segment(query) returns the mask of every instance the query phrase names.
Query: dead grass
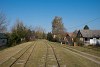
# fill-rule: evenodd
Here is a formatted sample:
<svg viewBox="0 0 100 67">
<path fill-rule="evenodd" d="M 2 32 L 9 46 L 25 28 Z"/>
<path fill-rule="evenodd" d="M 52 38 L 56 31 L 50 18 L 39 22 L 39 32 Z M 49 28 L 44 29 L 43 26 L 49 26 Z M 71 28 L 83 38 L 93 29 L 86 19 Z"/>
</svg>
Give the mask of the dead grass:
<svg viewBox="0 0 100 67">
<path fill-rule="evenodd" d="M 100 57 L 100 48 L 98 47 L 93 47 L 87 46 L 83 47 L 77 46 L 68 46 L 68 45 L 65 47 L 70 47 L 77 50 L 88 53 L 93 55 L 98 56 Z"/>
<path fill-rule="evenodd" d="M 35 45 L 36 43 L 36 45 L 33 51 L 30 56 L 30 58 L 29 55 L 29 54 L 32 49 L 32 46 L 19 60 L 23 60 L 27 61 L 26 65 L 21 65 L 18 67 L 24 67 L 22 66 L 29 67 L 46 67 L 44 66 L 49 67 L 58 67 L 57 62 L 58 59 L 58 61 L 60 65 L 60 67 L 100 67 L 100 65 L 83 57 L 73 53 L 70 51 L 65 49 L 65 48 L 62 48 L 62 45 L 61 45 L 58 43 L 50 42 L 46 40 L 39 40 L 37 41 L 36 41 Z M 18 58 L 25 50 L 25 49 L 19 53 L 18 54 L 18 55 L 13 56 L 16 58 Z M 10 62 L 14 61 L 14 57 L 13 60 L 9 61 L 6 61 L 6 63 L 12 63 Z M 8 65 L 4 63 L 4 66 L 1 67 L 7 67 L 7 66 L 9 67 L 9 65 Z M 7 50 L 4 51 L 9 51 L 11 50 L 12 52 L 13 47 Z M 19 50 L 17 49 L 18 47 L 14 47 L 14 51 Z M 56 57 L 57 55 L 57 59 L 56 61 L 54 53 L 55 51 Z M 54 52 L 53 51 L 51 47 L 50 48 L 50 44 L 54 49 Z M 14 67 L 17 67 L 17 65 L 14 65 Z M 23 49 L 21 46 L 19 47 L 21 48 Z M 66 46 L 63 45 L 64 47 Z M 73 48 L 72 46 L 71 48 Z M 11 52 L 10 54 L 12 54 Z M 29 57 L 29 59 L 27 58 Z M 18 62 L 20 61 L 16 61 Z"/>
<path fill-rule="evenodd" d="M 59 60 L 61 65 L 65 65 L 69 67 L 99 67 L 100 65 L 95 63 L 96 62 L 93 62 L 83 57 L 72 53 L 68 51 L 63 48 L 60 48 L 62 47 L 57 44 L 58 43 L 54 44 L 52 43 L 53 46 L 56 47 L 56 52 L 59 58 L 62 58 Z"/>
</svg>

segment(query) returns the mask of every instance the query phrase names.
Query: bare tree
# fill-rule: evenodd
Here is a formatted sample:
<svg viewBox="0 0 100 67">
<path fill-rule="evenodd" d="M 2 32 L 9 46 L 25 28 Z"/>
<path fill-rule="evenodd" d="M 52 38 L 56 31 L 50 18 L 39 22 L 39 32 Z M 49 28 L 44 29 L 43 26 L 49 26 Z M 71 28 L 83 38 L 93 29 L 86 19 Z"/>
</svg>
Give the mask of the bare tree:
<svg viewBox="0 0 100 67">
<path fill-rule="evenodd" d="M 62 18 L 60 17 L 58 17 L 56 16 L 53 21 L 52 24 L 52 30 L 53 38 L 57 38 L 59 40 L 63 39 L 65 35 L 65 30 L 64 26 L 62 22 Z"/>
<path fill-rule="evenodd" d="M 34 28 L 34 30 L 36 34 L 35 34 L 37 38 L 42 39 L 40 38 L 45 38 L 46 37 L 45 30 L 45 29 L 40 26 L 38 26 Z"/>
<path fill-rule="evenodd" d="M 1 33 L 6 31 L 7 27 L 6 29 L 7 25 L 7 19 L 4 13 L 0 12 L 0 31 Z"/>
</svg>

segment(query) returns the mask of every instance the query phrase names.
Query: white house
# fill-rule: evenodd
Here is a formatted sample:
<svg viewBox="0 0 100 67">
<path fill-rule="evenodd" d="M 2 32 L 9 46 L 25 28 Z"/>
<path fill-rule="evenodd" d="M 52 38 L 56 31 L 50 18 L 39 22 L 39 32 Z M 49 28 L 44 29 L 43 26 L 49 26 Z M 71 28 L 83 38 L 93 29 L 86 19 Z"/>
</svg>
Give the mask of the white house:
<svg viewBox="0 0 100 67">
<path fill-rule="evenodd" d="M 77 34 L 77 38 L 78 36 L 82 42 L 83 41 L 84 44 L 87 45 L 91 45 L 89 44 L 94 45 L 100 45 L 100 30 L 79 30 Z"/>
</svg>

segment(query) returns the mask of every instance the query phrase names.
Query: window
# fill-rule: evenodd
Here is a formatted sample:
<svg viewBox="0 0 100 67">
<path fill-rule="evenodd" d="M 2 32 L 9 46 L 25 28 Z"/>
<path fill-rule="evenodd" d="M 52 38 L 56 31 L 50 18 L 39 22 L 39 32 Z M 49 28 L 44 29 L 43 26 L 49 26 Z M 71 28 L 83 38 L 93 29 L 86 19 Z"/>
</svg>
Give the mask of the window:
<svg viewBox="0 0 100 67">
<path fill-rule="evenodd" d="M 87 39 L 89 38 L 85 38 L 85 41 L 89 40 Z"/>
<path fill-rule="evenodd" d="M 90 38 L 85 38 L 85 41 L 90 41 Z"/>
<path fill-rule="evenodd" d="M 5 43 L 5 40 L 2 40 L 2 43 Z"/>
<path fill-rule="evenodd" d="M 99 39 L 99 38 L 100 37 L 96 38 Z"/>
</svg>

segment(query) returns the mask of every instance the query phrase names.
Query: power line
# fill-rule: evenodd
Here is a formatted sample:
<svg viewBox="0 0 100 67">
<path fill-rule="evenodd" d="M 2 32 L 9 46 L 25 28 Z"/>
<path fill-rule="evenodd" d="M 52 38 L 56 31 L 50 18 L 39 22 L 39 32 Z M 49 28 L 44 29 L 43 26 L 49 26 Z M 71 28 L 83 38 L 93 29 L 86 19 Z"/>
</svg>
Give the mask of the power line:
<svg viewBox="0 0 100 67">
<path fill-rule="evenodd" d="M 99 19 L 100 19 L 100 18 L 96 18 L 92 20 L 90 20 L 90 21 L 83 24 L 72 27 L 67 28 L 70 29 L 72 29 L 80 27 L 84 25 L 88 25 L 87 24 Z"/>
</svg>

